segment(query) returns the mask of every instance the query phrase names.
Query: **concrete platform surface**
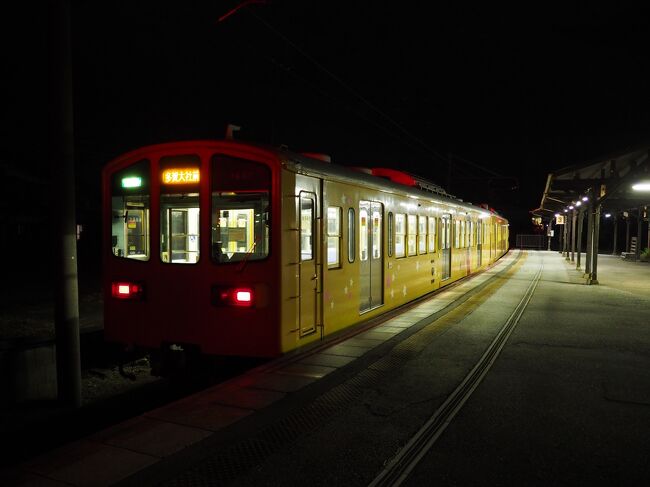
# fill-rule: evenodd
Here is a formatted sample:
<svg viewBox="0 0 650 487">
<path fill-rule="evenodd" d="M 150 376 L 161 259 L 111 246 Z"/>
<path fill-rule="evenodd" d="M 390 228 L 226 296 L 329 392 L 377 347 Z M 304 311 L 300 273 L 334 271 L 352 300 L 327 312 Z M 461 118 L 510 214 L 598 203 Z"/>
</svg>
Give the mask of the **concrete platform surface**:
<svg viewBox="0 0 650 487">
<path fill-rule="evenodd" d="M 406 482 L 411 485 L 577 485 L 604 481 L 618 485 L 647 485 L 650 473 L 646 460 L 650 440 L 650 265 L 601 256 L 598 286 L 586 286 L 581 273 L 556 252 L 511 253 L 491 269 L 460 284 L 363 333 L 299 359 L 286 358 L 43 455 L 0 474 L 0 485 L 368 485 L 465 377 L 517 305 L 540 268 L 541 280 L 518 324 L 489 373 Z"/>
</svg>

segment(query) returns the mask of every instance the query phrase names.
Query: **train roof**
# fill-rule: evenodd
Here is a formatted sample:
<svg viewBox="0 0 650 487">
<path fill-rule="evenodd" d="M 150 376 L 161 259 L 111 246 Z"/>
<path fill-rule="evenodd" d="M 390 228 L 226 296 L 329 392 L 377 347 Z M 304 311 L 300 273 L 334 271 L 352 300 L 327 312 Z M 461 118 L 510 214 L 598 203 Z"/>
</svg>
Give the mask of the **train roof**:
<svg viewBox="0 0 650 487">
<path fill-rule="evenodd" d="M 466 211 L 473 211 L 481 213 L 487 213 L 505 220 L 500 214 L 493 209 L 474 205 L 448 194 L 439 186 L 411 174 L 387 168 L 373 168 L 368 172 L 328 162 L 284 149 L 272 149 L 286 158 L 285 162 L 293 163 L 293 170 L 299 173 L 323 177 L 353 184 L 361 184 L 374 189 L 396 193 L 419 199 L 431 200 L 440 204 L 447 204 Z"/>
<path fill-rule="evenodd" d="M 130 151 L 115 158 L 105 166 L 105 170 L 110 170 L 113 166 L 121 164 L 125 160 L 157 152 L 184 149 L 190 150 L 198 145 L 213 149 L 217 149 L 229 146 L 242 151 L 271 154 L 281 160 L 285 166 L 298 173 L 323 177 L 353 184 L 361 184 L 370 188 L 408 196 L 417 199 L 422 199 L 453 206 L 458 210 L 473 211 L 492 215 L 504 219 L 495 209 L 473 205 L 447 193 L 441 187 L 414 175 L 393 169 L 381 168 L 368 169 L 362 168 L 353 168 L 329 162 L 315 154 L 309 153 L 302 154 L 292 151 L 285 147 L 278 148 L 262 144 L 235 140 L 200 139 L 157 144 L 146 146 Z"/>
</svg>

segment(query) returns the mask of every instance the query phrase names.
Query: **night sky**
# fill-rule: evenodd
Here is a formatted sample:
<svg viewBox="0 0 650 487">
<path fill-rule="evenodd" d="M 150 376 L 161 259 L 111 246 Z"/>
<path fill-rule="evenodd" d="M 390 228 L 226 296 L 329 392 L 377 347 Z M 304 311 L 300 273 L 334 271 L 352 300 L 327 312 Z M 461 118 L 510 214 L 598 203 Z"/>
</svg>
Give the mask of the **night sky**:
<svg viewBox="0 0 650 487">
<path fill-rule="evenodd" d="M 545 4 L 497 7 L 491 1 L 474 4 L 455 2 L 346 2 L 278 0 L 248 4 L 223 21 L 217 21 L 242 1 L 71 2 L 75 109 L 75 142 L 80 220 L 98 217 L 100 168 L 121 152 L 151 143 L 194 138 L 223 138 L 228 122 L 242 126 L 236 138 L 275 145 L 285 144 L 292 150 L 330 153 L 334 162 L 345 165 L 402 168 L 447 187 L 447 154 L 454 154 L 450 192 L 474 203 L 488 202 L 516 224 L 516 231 L 527 233 L 528 212 L 539 205 L 547 172 L 648 139 L 650 112 L 647 12 L 621 6 L 604 9 L 564 4 L 556 9 Z M 28 6 L 11 17 L 13 27 L 3 33 L 3 45 L 22 47 L 7 51 L 7 79 L 11 87 L 3 116 L 3 165 L 47 176 L 50 171 L 47 146 L 48 126 L 43 108 L 47 106 L 48 18 Z"/>
</svg>

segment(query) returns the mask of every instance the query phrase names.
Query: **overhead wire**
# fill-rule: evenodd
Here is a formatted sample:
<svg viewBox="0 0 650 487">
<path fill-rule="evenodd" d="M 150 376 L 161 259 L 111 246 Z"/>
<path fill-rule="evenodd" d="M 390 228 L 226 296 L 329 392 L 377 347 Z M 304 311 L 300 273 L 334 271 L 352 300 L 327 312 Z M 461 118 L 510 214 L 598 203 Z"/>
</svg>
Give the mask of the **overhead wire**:
<svg viewBox="0 0 650 487">
<path fill-rule="evenodd" d="M 460 156 L 457 154 L 453 154 L 454 158 L 463 162 L 477 169 L 484 171 L 493 176 L 494 176 L 502 178 L 505 177 L 498 173 L 479 164 Z"/>
<path fill-rule="evenodd" d="M 340 104 L 347 110 L 364 121 L 374 126 L 388 135 L 394 138 L 400 142 L 416 150 L 421 150 L 421 148 L 414 146 L 412 142 L 404 138 L 390 129 L 374 120 L 352 106 L 344 102 L 330 93 L 312 83 L 304 77 L 299 75 L 296 71 L 289 68 L 272 57 L 266 56 L 265 57 L 268 61 L 278 68 L 283 70 L 287 74 L 303 83 L 311 89 L 318 93 L 322 96 L 330 100 Z"/>
<path fill-rule="evenodd" d="M 390 116 L 367 99 L 346 83 L 338 76 L 332 72 L 311 56 L 267 21 L 248 8 L 243 8 L 247 12 L 261 23 L 272 32 L 279 37 L 320 70 L 339 84 L 374 112 L 378 114 L 409 138 L 416 142 L 432 156 L 440 162 L 448 163 L 448 159 L 431 147 L 419 137 L 413 134 Z"/>
<path fill-rule="evenodd" d="M 451 164 L 453 160 L 462 162 L 474 168 L 498 178 L 508 178 L 484 166 L 452 153 L 445 157 L 420 138 L 409 131 L 392 117 L 376 106 L 350 86 L 339 76 L 333 73 L 275 27 L 271 23 L 254 12 L 248 6 L 253 3 L 266 3 L 262 0 L 247 0 L 218 20 L 221 21 L 240 9 L 247 12 L 270 31 L 281 39 L 321 71 L 336 82 L 374 112 L 382 117 L 409 139 L 415 142 L 431 156 L 436 160 L 447 165 Z M 347 105 L 332 95 L 326 92 L 321 88 L 317 88 L 295 72 L 278 62 L 273 58 L 266 57 L 269 61 L 309 86 L 312 89 L 317 91 L 322 95 L 344 105 L 345 108 L 363 120 L 373 125 L 389 135 L 412 148 L 417 149 L 414 145 L 402 136 L 398 135 L 379 123 Z M 454 170 L 469 175 L 469 173 L 457 164 L 453 164 Z"/>
</svg>

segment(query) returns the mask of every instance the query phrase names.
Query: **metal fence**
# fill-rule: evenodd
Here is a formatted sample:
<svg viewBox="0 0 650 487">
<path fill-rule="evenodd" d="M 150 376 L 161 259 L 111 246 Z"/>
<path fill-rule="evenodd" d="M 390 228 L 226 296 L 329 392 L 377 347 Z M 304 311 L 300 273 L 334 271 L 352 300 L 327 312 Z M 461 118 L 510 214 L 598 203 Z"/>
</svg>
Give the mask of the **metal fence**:
<svg viewBox="0 0 650 487">
<path fill-rule="evenodd" d="M 532 235 L 524 235 L 516 234 L 516 247 L 522 249 L 530 249 L 543 250 L 545 247 L 545 236 L 536 234 Z"/>
</svg>

